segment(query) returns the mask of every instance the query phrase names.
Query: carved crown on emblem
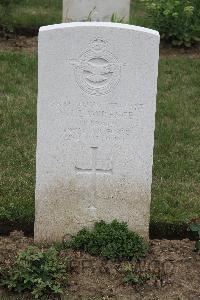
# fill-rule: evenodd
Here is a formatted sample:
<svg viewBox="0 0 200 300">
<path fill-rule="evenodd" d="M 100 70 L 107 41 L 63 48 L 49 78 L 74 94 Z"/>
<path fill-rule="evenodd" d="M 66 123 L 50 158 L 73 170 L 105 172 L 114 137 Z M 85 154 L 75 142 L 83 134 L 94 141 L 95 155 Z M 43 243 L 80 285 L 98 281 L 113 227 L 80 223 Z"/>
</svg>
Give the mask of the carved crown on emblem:
<svg viewBox="0 0 200 300">
<path fill-rule="evenodd" d="M 91 43 L 91 48 L 95 51 L 102 51 L 106 49 L 106 45 L 107 45 L 106 41 L 98 37 L 94 39 Z"/>
</svg>

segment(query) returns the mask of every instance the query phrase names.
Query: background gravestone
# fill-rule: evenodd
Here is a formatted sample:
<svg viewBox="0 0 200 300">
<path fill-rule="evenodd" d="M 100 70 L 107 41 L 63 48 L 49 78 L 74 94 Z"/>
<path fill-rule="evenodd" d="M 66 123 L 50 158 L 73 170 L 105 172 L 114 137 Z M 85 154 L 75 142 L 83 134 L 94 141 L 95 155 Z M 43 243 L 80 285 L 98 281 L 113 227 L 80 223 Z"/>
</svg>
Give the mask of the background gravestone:
<svg viewBox="0 0 200 300">
<path fill-rule="evenodd" d="M 63 22 L 80 21 L 110 21 L 114 12 L 119 19 L 124 18 L 124 21 L 129 19 L 130 5 L 130 0 L 63 0 Z"/>
<path fill-rule="evenodd" d="M 38 103 L 37 155 L 36 172 L 36 203 L 35 242 L 45 242 L 60 241 L 65 234 L 74 234 L 85 226 L 90 227 L 96 221 L 102 219 L 109 222 L 115 219 L 128 222 L 129 227 L 148 239 L 151 193 L 153 153 L 156 101 L 158 57 L 159 53 L 159 34 L 152 30 L 133 26 L 110 23 L 89 23 L 64 24 L 41 27 L 39 35 L 39 80 Z"/>
</svg>

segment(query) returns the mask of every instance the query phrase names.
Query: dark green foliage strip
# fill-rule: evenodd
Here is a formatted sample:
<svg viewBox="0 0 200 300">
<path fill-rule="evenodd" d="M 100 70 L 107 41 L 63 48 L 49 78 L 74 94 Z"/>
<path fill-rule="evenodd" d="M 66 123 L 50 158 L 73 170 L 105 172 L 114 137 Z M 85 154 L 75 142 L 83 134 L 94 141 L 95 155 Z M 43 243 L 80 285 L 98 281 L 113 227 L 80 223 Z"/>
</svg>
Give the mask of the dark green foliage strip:
<svg viewBox="0 0 200 300">
<path fill-rule="evenodd" d="M 146 254 L 148 250 L 148 246 L 146 242 L 139 236 L 135 233 L 129 230 L 126 223 L 121 223 L 115 220 L 112 223 L 108 224 L 103 221 L 97 222 L 92 230 L 84 229 L 79 232 L 76 236 L 74 236 L 70 242 L 65 245 L 75 250 L 83 250 L 93 255 L 98 255 L 108 259 L 138 259 L 142 257 Z"/>
</svg>

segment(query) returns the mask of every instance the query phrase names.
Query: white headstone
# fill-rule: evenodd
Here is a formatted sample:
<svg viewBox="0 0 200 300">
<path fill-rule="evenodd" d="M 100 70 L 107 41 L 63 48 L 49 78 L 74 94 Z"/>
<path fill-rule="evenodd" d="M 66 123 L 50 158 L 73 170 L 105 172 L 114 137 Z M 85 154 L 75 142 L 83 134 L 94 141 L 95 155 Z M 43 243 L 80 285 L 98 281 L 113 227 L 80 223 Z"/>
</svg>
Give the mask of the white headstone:
<svg viewBox="0 0 200 300">
<path fill-rule="evenodd" d="M 123 19 L 125 21 L 129 19 L 130 5 L 130 0 L 63 0 L 63 22 L 80 21 L 103 21 L 110 22 L 113 14 L 119 19 Z"/>
<path fill-rule="evenodd" d="M 159 34 L 155 31 L 139 27 L 109 23 L 93 23 L 71 23 L 41 27 L 39 35 L 39 80 L 37 145 L 35 242 L 42 242 L 60 241 L 65 234 L 74 234 L 85 226 L 90 228 L 96 220 L 104 220 L 109 222 L 115 219 L 122 221 L 126 221 L 131 229 L 148 238 L 151 192 L 153 154 L 158 63 L 159 49 Z"/>
</svg>

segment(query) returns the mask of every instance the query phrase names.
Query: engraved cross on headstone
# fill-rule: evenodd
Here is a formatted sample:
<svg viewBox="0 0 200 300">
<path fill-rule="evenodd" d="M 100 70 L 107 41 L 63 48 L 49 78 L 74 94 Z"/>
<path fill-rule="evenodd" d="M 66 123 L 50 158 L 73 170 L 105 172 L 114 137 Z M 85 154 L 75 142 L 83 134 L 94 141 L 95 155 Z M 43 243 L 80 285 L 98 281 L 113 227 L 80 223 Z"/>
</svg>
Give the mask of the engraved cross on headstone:
<svg viewBox="0 0 200 300">
<path fill-rule="evenodd" d="M 95 206 L 96 190 L 96 178 L 97 174 L 105 174 L 110 175 L 113 173 L 113 169 L 112 168 L 108 169 L 105 169 L 97 168 L 97 153 L 98 147 L 93 147 L 95 146 L 91 147 L 92 153 L 92 163 L 91 168 L 80 168 L 75 166 L 75 170 L 77 174 L 86 174 L 91 175 L 92 173 L 92 183 L 93 191 L 91 204 L 88 210 L 90 212 L 91 216 L 96 217 L 96 210 L 97 210 Z"/>
</svg>

